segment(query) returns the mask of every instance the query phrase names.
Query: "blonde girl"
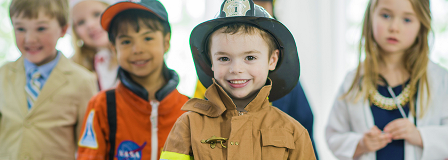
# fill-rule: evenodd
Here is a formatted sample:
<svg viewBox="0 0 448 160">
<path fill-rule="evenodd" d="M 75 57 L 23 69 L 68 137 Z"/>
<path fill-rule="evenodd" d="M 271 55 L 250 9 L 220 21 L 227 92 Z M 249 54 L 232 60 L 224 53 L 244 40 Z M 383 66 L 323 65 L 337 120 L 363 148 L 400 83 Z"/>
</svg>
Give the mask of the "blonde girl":
<svg viewBox="0 0 448 160">
<path fill-rule="evenodd" d="M 364 50 L 366 57 L 364 61 L 359 60 L 359 65 L 356 70 L 349 73 L 346 77 L 339 91 L 331 112 L 326 129 L 326 139 L 329 147 L 338 159 L 360 159 L 367 160 L 384 159 L 405 160 L 424 159 L 448 159 L 448 72 L 430 61 L 428 57 L 429 52 L 428 35 L 431 29 L 430 0 L 371 0 L 368 5 L 364 17 L 363 29 L 360 44 L 360 53 Z"/>
<path fill-rule="evenodd" d="M 70 4 L 72 23 L 72 34 L 74 45 L 75 53 L 72 59 L 77 63 L 96 73 L 100 90 L 105 90 L 116 86 L 117 80 L 117 70 L 118 66 L 116 61 L 116 57 L 112 55 L 109 44 L 108 36 L 107 32 L 103 30 L 100 24 L 100 19 L 102 12 L 112 3 L 106 0 L 71 0 Z"/>
</svg>

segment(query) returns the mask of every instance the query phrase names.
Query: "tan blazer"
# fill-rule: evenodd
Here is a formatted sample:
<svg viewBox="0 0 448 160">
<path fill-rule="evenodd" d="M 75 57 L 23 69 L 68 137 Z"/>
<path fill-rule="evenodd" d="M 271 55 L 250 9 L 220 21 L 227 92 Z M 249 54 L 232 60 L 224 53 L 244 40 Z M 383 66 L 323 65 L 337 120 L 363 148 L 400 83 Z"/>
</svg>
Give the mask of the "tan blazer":
<svg viewBox="0 0 448 160">
<path fill-rule="evenodd" d="M 25 159 L 39 160 L 43 159 L 56 160 L 67 160 L 75 158 L 75 152 L 77 148 L 77 141 L 88 102 L 93 95 L 97 93 L 97 84 L 94 75 L 86 69 L 65 58 L 62 54 L 58 63 L 52 71 L 33 106 L 30 110 L 28 110 L 25 90 L 26 76 L 23 56 L 14 62 L 8 63 L 0 68 L 0 160 L 8 159 L 12 160 Z"/>
</svg>

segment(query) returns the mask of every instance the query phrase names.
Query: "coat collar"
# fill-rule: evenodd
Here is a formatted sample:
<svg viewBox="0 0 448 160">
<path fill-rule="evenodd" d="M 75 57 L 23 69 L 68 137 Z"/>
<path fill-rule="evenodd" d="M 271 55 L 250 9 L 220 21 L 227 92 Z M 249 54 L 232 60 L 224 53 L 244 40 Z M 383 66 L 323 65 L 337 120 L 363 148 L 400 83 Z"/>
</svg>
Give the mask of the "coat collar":
<svg viewBox="0 0 448 160">
<path fill-rule="evenodd" d="M 57 68 L 64 73 L 70 72 L 73 71 L 72 65 L 70 60 L 63 55 L 62 52 L 59 52 L 57 53 L 61 55 L 58 55 L 59 59 L 60 57 L 59 61 L 54 68 Z M 22 56 L 16 61 L 12 63 L 14 63 L 11 68 L 12 71 L 17 73 L 18 72 L 25 72 L 24 62 L 25 58 Z"/>
<path fill-rule="evenodd" d="M 179 82 L 179 78 L 177 74 L 174 70 L 168 69 L 166 65 L 164 63 L 163 65 L 162 74 L 167 82 L 165 86 L 164 86 L 155 93 L 155 98 L 156 96 L 157 101 L 161 101 L 170 93 L 174 90 L 175 90 Z M 144 87 L 137 83 L 130 77 L 129 72 L 126 71 L 120 67 L 118 70 L 118 76 L 122 84 L 128 89 L 138 96 L 146 101 L 149 101 L 149 94 L 147 90 Z"/>
<path fill-rule="evenodd" d="M 197 98 L 189 100 L 181 109 L 187 111 L 192 111 L 212 117 L 217 117 L 221 115 L 224 111 L 229 110 L 236 110 L 236 106 L 233 101 L 219 84 L 213 78 L 213 84 L 208 87 L 205 93 L 205 97 L 209 100 L 197 99 Z M 257 95 L 244 109 L 249 112 L 254 112 L 258 111 L 267 106 L 269 106 L 269 102 L 268 98 L 272 85 L 272 81 L 268 78 L 267 84 L 261 88 Z"/>
</svg>

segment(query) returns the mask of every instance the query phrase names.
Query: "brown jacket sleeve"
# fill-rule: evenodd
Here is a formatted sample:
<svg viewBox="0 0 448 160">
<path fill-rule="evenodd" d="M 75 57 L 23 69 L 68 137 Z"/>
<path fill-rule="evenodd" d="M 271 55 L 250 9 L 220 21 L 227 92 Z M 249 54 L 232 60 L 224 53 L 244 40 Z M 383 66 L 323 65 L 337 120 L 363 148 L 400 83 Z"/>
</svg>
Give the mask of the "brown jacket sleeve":
<svg viewBox="0 0 448 160">
<path fill-rule="evenodd" d="M 174 125 L 165 143 L 160 159 L 163 160 L 188 160 L 193 159 L 192 151 L 191 146 L 191 134 L 188 114 L 189 116 L 190 112 L 186 112 L 188 113 L 184 113 L 181 117 L 180 116 Z"/>
<path fill-rule="evenodd" d="M 292 149 L 290 150 L 288 159 L 293 160 L 316 160 L 312 143 L 309 135 L 307 130 L 305 129 L 303 129 L 301 133 L 294 135 L 295 143 L 295 149 Z"/>
</svg>

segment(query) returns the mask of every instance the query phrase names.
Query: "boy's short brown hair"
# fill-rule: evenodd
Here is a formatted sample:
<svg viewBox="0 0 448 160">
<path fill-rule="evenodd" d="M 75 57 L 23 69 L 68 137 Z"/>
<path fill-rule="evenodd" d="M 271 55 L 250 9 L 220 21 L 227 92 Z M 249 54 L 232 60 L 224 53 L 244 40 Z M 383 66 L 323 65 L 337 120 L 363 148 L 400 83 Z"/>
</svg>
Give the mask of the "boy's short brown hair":
<svg viewBox="0 0 448 160">
<path fill-rule="evenodd" d="M 12 1 L 9 8 L 10 18 L 15 17 L 22 15 L 25 18 L 33 19 L 37 19 L 39 15 L 39 11 L 43 10 L 46 14 L 48 16 L 52 18 L 56 18 L 59 23 L 60 27 L 66 26 L 68 23 L 69 8 L 67 0 L 12 0 Z"/>
<path fill-rule="evenodd" d="M 274 50 L 278 49 L 275 39 L 271 34 L 255 26 L 249 24 L 243 23 L 231 23 L 222 26 L 214 32 L 216 33 L 217 31 L 221 31 L 221 33 L 224 33 L 233 35 L 239 33 L 247 35 L 253 35 L 259 33 L 264 40 L 268 45 L 269 52 L 269 56 L 270 58 Z M 211 55 L 210 51 L 211 43 L 211 36 L 210 36 L 207 42 L 207 50 L 210 61 L 211 61 Z M 214 33 L 210 34 L 213 35 Z"/>
</svg>

